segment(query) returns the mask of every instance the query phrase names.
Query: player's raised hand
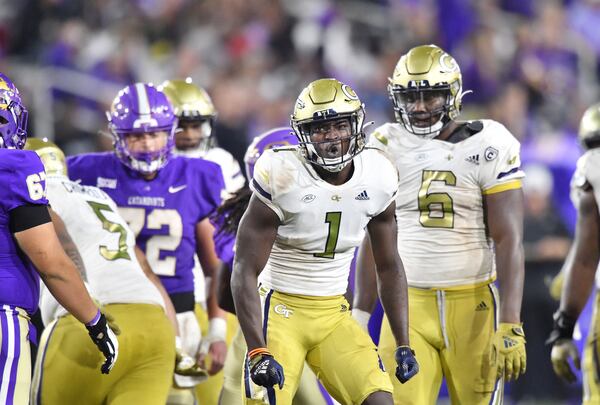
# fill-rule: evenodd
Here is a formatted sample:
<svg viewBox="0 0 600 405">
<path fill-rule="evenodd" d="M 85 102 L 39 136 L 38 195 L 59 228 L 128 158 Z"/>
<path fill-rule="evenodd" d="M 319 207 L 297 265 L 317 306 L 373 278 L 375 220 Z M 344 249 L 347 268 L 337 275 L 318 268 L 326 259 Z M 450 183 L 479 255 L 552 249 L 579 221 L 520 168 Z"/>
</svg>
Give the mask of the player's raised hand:
<svg viewBox="0 0 600 405">
<path fill-rule="evenodd" d="M 400 346 L 396 349 L 395 356 L 397 366 L 395 374 L 399 381 L 403 384 L 405 383 L 418 373 L 419 367 L 417 360 L 416 360 L 414 351 L 408 346 Z"/>
<path fill-rule="evenodd" d="M 116 362 L 118 357 L 119 344 L 115 334 L 108 325 L 105 315 L 98 310 L 97 316 L 90 322 L 85 325 L 92 340 L 105 357 L 105 361 L 101 368 L 102 374 L 108 374 Z"/>
<path fill-rule="evenodd" d="M 248 358 L 250 370 L 250 376 L 253 382 L 258 385 L 269 388 L 277 384 L 281 390 L 283 387 L 285 378 L 283 368 L 274 358 L 266 348 L 259 348 L 253 350 L 248 353 Z"/>
</svg>

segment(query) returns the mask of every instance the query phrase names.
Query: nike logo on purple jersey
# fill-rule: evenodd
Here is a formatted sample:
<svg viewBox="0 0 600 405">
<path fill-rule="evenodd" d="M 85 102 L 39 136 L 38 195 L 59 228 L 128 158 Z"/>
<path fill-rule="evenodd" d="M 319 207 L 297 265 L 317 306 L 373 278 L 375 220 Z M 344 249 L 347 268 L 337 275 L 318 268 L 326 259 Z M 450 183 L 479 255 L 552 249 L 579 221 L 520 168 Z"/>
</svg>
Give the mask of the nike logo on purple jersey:
<svg viewBox="0 0 600 405">
<path fill-rule="evenodd" d="M 186 188 L 188 186 L 186 185 L 183 185 L 179 186 L 175 186 L 177 187 L 171 186 L 168 188 L 168 192 L 174 194 L 172 193 L 176 193 Z"/>
</svg>

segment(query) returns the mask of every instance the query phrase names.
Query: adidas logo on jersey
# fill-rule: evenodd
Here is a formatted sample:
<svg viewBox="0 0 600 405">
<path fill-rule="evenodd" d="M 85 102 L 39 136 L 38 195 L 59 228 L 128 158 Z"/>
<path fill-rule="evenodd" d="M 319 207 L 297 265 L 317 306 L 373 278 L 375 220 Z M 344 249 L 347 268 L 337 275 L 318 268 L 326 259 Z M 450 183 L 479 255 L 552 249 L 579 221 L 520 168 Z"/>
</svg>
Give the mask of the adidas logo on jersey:
<svg viewBox="0 0 600 405">
<path fill-rule="evenodd" d="M 484 311 L 489 309 L 489 308 L 484 301 L 481 301 L 476 307 L 475 311 Z"/>
<path fill-rule="evenodd" d="M 367 193 L 366 190 L 363 190 L 360 194 L 355 197 L 356 200 L 369 200 L 370 198 Z"/>
<path fill-rule="evenodd" d="M 475 154 L 477 155 L 472 155 L 467 157 L 465 160 L 468 162 L 472 163 L 476 165 L 479 165 L 479 154 Z"/>
</svg>

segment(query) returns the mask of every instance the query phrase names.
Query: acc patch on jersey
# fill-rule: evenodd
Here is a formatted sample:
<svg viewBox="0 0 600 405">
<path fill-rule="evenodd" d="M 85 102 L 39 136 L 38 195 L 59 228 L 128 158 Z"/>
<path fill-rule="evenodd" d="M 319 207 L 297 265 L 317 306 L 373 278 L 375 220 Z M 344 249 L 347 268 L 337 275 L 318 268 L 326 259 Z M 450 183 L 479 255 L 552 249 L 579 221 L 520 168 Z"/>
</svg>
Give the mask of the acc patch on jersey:
<svg viewBox="0 0 600 405">
<path fill-rule="evenodd" d="M 487 161 L 491 161 L 495 159 L 498 155 L 498 150 L 493 147 L 489 147 L 485 149 L 484 156 Z"/>
</svg>

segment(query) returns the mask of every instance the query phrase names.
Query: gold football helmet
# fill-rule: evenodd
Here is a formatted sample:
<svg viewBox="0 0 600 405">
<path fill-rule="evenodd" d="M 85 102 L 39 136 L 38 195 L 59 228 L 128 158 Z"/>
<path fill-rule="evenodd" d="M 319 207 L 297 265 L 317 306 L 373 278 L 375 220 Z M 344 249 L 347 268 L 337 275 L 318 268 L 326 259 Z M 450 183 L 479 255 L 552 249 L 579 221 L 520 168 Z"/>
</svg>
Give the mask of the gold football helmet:
<svg viewBox="0 0 600 405">
<path fill-rule="evenodd" d="M 67 176 L 67 168 L 65 156 L 61 149 L 57 145 L 45 138 L 28 138 L 23 149 L 35 151 L 39 156 L 44 166 L 47 175 L 63 176 Z"/>
<path fill-rule="evenodd" d="M 213 129 L 217 114 L 213 103 L 209 95 L 203 88 L 192 83 L 192 79 L 188 78 L 184 80 L 168 80 L 162 83 L 158 88 L 165 94 L 172 105 L 175 114 L 178 118 L 180 130 L 182 125 L 191 124 L 197 124 L 200 126 L 201 136 L 199 143 L 185 150 L 183 154 L 197 155 L 201 155 L 214 146 L 213 137 Z"/>
<path fill-rule="evenodd" d="M 291 119 L 291 125 L 299 141 L 301 152 L 306 160 L 332 172 L 339 172 L 357 155 L 365 148 L 365 136 L 363 129 L 365 114 L 364 106 L 355 92 L 351 87 L 335 79 L 329 78 L 314 81 L 304 88 L 297 99 Z M 347 119 L 348 125 L 348 135 L 331 140 L 317 141 L 313 139 L 316 130 L 319 126 L 338 123 L 343 119 Z M 328 153 L 323 152 L 323 148 L 330 149 Z"/>
<path fill-rule="evenodd" d="M 389 80 L 388 92 L 393 104 L 397 121 L 405 127 L 411 133 L 429 138 L 435 138 L 445 126 L 459 115 L 461 109 L 462 89 L 462 78 L 459 66 L 453 57 L 435 45 L 424 45 L 413 48 L 399 59 L 392 76 Z"/>
<path fill-rule="evenodd" d="M 589 107 L 584 113 L 581 119 L 579 129 L 578 137 L 581 144 L 585 149 L 591 149 L 600 146 L 600 102 Z"/>
</svg>

